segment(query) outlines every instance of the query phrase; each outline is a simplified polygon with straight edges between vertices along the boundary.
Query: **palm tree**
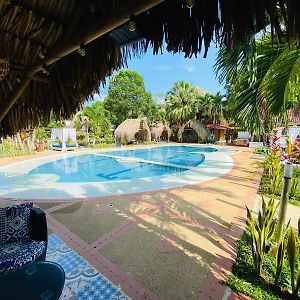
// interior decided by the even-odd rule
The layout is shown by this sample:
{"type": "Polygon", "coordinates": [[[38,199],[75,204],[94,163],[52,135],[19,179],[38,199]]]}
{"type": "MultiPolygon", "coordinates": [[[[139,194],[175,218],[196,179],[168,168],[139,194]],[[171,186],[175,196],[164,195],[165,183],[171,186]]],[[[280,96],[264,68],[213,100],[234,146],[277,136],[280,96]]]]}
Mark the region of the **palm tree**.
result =
{"type": "Polygon", "coordinates": [[[103,102],[98,101],[89,106],[85,106],[82,111],[78,112],[73,118],[73,123],[77,128],[81,130],[85,128],[86,133],[88,142],[89,142],[90,134],[92,135],[93,143],[94,145],[96,142],[96,140],[105,137],[105,135],[110,134],[111,124],[108,118],[108,112],[104,108],[103,102]]]}
{"type": "Polygon", "coordinates": [[[197,94],[194,87],[188,82],[180,81],[176,81],[171,90],[167,94],[165,99],[166,103],[166,108],[167,116],[170,122],[170,123],[183,125],[187,121],[195,116],[195,107],[197,98],[197,94]]]}
{"type": "Polygon", "coordinates": [[[203,122],[207,124],[210,123],[220,123],[224,118],[223,109],[224,111],[224,100],[223,102],[224,96],[219,92],[217,92],[216,95],[212,95],[207,93],[206,95],[198,97],[197,108],[198,111],[200,115],[204,118],[203,122]]]}
{"type": "Polygon", "coordinates": [[[236,119],[243,126],[252,131],[261,132],[267,134],[270,130],[274,123],[280,119],[286,121],[286,113],[288,108],[299,101],[300,89],[299,81],[300,75],[300,51],[295,44],[289,44],[272,41],[271,36],[267,36],[255,41],[253,38],[248,45],[241,46],[230,52],[224,48],[219,51],[217,60],[215,65],[215,69],[221,82],[225,83],[228,91],[229,104],[236,119]]]}

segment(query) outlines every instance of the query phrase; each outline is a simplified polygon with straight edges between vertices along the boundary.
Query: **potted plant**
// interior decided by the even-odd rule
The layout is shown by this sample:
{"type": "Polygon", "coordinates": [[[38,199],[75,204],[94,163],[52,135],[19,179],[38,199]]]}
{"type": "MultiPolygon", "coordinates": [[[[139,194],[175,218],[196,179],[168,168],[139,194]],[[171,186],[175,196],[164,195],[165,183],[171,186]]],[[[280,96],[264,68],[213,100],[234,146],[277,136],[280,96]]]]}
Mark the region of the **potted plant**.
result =
{"type": "Polygon", "coordinates": [[[44,151],[44,146],[42,142],[38,141],[37,142],[36,147],[36,151],[40,152],[44,151]]]}

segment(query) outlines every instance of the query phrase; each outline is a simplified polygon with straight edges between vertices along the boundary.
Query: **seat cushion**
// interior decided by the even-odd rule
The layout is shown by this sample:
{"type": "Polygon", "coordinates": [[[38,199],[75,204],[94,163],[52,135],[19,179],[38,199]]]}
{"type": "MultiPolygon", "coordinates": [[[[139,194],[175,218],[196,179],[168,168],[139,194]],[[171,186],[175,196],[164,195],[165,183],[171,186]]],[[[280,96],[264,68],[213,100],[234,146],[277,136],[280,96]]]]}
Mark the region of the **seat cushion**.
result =
{"type": "Polygon", "coordinates": [[[8,243],[4,245],[0,245],[0,274],[6,271],[12,270],[16,268],[20,267],[27,263],[32,262],[38,259],[42,255],[43,255],[46,250],[46,245],[44,241],[36,241],[30,240],[25,242],[21,241],[12,243],[8,243]]]}
{"type": "Polygon", "coordinates": [[[3,245],[7,243],[12,243],[14,242],[28,240],[29,238],[29,226],[30,210],[34,204],[31,203],[26,203],[22,204],[0,208],[0,245],[3,245]]]}

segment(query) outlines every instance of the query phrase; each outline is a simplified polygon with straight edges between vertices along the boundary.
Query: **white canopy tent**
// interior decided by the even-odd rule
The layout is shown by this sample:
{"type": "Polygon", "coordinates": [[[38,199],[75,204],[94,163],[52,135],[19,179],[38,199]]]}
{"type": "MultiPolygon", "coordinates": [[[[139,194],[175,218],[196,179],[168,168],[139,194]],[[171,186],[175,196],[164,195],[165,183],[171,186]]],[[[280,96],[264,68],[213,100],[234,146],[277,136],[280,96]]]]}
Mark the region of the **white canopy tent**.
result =
{"type": "Polygon", "coordinates": [[[51,142],[52,148],[56,150],[67,151],[68,149],[72,149],[77,148],[78,144],[77,145],[76,134],[76,129],[74,128],[55,128],[51,129],[51,142]],[[61,147],[60,145],[55,145],[55,141],[58,139],[61,143],[61,147]],[[67,143],[69,139],[73,142],[73,145],[69,146],[67,143]]]}
{"type": "Polygon", "coordinates": [[[293,144],[297,138],[299,135],[300,137],[300,127],[289,127],[287,131],[285,127],[279,127],[273,130],[277,131],[276,132],[276,135],[279,139],[277,143],[278,145],[279,143],[282,147],[286,147],[287,142],[286,139],[287,135],[289,135],[291,140],[292,145],[293,144]]]}
{"type": "Polygon", "coordinates": [[[291,142],[294,143],[296,139],[300,134],[300,128],[298,127],[291,127],[288,129],[288,133],[291,139],[291,142]]]}

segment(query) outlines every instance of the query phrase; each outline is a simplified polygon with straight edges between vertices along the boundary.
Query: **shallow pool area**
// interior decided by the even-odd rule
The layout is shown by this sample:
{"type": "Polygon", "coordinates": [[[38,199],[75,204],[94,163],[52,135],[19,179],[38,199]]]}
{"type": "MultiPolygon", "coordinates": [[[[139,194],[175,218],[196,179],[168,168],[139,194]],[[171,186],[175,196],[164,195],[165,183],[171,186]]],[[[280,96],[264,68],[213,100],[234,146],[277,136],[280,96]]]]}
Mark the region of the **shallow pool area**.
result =
{"type": "Polygon", "coordinates": [[[183,186],[189,184],[206,181],[223,175],[230,171],[233,166],[233,162],[230,151],[219,151],[215,147],[195,146],[157,146],[145,148],[102,150],[84,152],[70,153],[33,159],[8,165],[0,168],[0,197],[5,198],[32,199],[66,199],[89,198],[111,195],[132,193],[163,189],[183,186]]]}

